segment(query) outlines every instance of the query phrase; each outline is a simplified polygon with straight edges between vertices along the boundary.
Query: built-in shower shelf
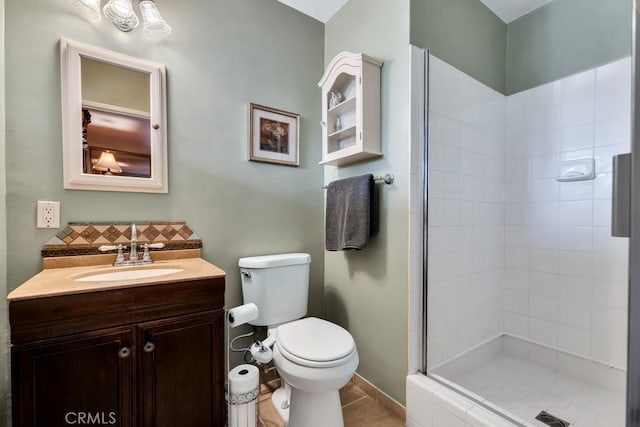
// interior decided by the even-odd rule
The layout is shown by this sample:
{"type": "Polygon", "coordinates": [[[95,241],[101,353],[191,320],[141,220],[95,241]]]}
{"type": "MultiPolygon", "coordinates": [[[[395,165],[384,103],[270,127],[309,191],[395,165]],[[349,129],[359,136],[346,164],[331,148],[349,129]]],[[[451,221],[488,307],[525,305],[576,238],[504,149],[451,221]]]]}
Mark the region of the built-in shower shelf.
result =
{"type": "Polygon", "coordinates": [[[559,172],[556,178],[557,181],[564,182],[578,181],[591,180],[595,179],[595,160],[592,158],[583,158],[585,159],[580,159],[561,161],[559,167],[559,172]]]}

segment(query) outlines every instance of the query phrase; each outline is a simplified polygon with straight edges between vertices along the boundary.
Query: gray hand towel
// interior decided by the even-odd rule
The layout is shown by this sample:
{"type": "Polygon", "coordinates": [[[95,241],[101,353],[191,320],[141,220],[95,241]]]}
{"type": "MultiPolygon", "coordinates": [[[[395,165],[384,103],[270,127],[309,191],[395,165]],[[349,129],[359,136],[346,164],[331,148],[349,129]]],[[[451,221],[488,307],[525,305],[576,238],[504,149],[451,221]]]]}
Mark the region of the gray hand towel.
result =
{"type": "Polygon", "coordinates": [[[360,176],[333,181],[327,186],[326,223],[326,234],[325,245],[327,250],[331,251],[355,249],[360,250],[366,246],[370,236],[379,230],[379,221],[376,190],[373,175],[367,174],[360,176]]]}

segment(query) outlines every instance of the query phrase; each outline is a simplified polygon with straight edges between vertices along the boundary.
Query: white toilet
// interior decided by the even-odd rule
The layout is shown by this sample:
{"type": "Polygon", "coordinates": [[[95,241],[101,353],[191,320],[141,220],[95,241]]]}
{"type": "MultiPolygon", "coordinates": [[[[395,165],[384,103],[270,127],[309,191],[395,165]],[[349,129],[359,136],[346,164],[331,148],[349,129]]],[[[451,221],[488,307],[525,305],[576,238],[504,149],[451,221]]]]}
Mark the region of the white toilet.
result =
{"type": "Polygon", "coordinates": [[[268,326],[269,335],[264,345],[273,344],[273,362],[285,384],[273,394],[273,404],[290,427],[344,427],[338,390],[348,382],[357,368],[359,360],[354,340],[348,331],[330,322],[313,317],[301,319],[307,312],[310,254],[292,253],[241,258],[239,262],[244,303],[255,303],[259,312],[258,318],[249,323],[256,326],[268,326]]]}

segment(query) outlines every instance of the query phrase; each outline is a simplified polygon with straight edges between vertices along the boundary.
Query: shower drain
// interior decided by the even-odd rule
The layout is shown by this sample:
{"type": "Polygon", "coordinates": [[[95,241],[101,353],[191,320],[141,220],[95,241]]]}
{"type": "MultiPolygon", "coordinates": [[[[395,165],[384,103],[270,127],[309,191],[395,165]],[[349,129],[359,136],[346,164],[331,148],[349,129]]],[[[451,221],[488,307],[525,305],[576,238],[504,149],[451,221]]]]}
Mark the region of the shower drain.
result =
{"type": "Polygon", "coordinates": [[[534,418],[552,427],[569,427],[570,423],[559,418],[545,411],[542,411],[534,418]]]}

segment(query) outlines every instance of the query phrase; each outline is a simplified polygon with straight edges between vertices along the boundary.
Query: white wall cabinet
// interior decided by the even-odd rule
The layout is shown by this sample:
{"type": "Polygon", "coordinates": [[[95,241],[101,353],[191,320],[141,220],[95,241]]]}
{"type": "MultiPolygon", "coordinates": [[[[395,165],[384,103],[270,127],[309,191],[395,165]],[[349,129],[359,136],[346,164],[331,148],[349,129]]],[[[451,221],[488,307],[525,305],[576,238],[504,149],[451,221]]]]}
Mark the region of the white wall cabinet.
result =
{"type": "Polygon", "coordinates": [[[382,156],[380,142],[380,71],[382,61],[360,53],[341,52],[332,59],[318,85],[322,91],[322,160],[319,164],[342,165],[370,158],[382,156]]]}

